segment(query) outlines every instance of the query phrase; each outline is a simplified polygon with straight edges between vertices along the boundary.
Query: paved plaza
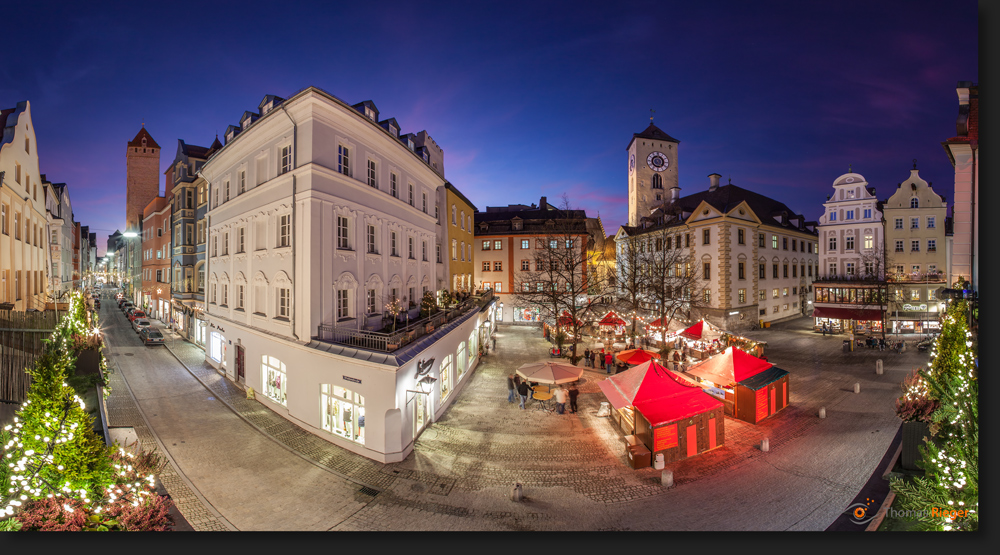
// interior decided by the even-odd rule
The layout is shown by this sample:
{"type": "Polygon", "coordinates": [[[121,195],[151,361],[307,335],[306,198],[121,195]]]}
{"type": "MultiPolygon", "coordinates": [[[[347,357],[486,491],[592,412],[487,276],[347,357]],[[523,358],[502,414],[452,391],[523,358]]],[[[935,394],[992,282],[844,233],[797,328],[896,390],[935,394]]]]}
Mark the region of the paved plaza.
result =
{"type": "Polygon", "coordinates": [[[790,406],[757,426],[726,418],[724,447],[666,467],[674,471],[676,486],[667,490],[660,485],[660,470],[629,468],[620,434],[608,418],[596,416],[604,397],[596,384],[608,376],[599,369],[586,369],[580,384],[579,413],[562,415],[508,403],[505,376],[524,363],[548,359],[548,345],[537,328],[500,325],[496,350],[484,357],[447,412],[420,435],[413,453],[400,463],[381,464],[336,447],[266,409],[204,362],[204,351],[166,330],[168,347],[143,347],[113,302],[101,309],[114,369],[109,411],[112,426],[134,427],[145,448],[161,450],[171,461],[162,478],[170,495],[195,530],[610,530],[824,530],[842,513],[875,470],[900,424],[892,405],[906,372],[928,360],[925,352],[842,351],[842,336],[823,337],[811,331],[807,317],[748,334],[768,342],[767,359],[790,372],[790,406]],[[510,501],[510,489],[515,482],[523,484],[524,501],[510,501]],[[762,438],[769,438],[770,452],[758,449],[762,438]],[[884,361],[884,375],[874,372],[878,358],[884,361]],[[827,419],[816,417],[820,406],[827,409],[827,419]]]}

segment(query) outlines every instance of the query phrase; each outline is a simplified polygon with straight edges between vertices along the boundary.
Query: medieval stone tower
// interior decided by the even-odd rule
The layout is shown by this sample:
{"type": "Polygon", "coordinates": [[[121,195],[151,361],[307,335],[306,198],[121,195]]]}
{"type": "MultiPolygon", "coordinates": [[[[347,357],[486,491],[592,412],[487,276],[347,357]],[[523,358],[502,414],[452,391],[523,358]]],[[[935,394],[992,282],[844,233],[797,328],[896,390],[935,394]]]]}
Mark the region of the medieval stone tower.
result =
{"type": "Polygon", "coordinates": [[[652,209],[662,204],[673,196],[679,196],[678,173],[678,147],[680,141],[671,137],[650,122],[649,128],[640,133],[635,133],[628,147],[629,217],[628,226],[637,226],[641,217],[649,215],[652,209]]]}
{"type": "Polygon", "coordinates": [[[149,202],[159,194],[159,175],[160,147],[143,126],[133,140],[128,143],[126,158],[126,182],[127,186],[126,205],[126,230],[138,232],[144,208],[149,202]]]}

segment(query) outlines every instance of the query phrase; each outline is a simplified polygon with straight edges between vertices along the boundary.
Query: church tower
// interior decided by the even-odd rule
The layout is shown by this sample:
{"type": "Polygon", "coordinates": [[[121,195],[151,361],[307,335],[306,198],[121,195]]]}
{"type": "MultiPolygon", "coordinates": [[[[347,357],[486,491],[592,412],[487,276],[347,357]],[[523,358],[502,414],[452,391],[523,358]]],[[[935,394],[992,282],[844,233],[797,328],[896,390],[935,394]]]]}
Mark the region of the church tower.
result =
{"type": "Polygon", "coordinates": [[[143,126],[133,140],[128,143],[126,157],[126,183],[127,187],[126,202],[126,231],[139,231],[140,224],[145,206],[159,194],[159,175],[160,147],[143,126]]]}
{"type": "Polygon", "coordinates": [[[641,217],[649,215],[652,209],[669,200],[673,194],[679,194],[678,173],[678,152],[679,140],[672,138],[654,125],[651,118],[650,126],[642,132],[634,134],[628,146],[629,217],[628,226],[638,226],[641,217]]]}

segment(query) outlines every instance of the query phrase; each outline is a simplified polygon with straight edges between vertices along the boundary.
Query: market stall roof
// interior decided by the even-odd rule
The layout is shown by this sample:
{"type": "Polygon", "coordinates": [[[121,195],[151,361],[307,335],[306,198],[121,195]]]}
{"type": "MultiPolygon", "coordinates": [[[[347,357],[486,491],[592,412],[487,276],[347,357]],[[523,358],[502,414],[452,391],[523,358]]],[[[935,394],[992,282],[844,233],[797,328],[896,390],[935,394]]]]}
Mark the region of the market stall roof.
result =
{"type": "Polygon", "coordinates": [[[597,384],[615,409],[632,406],[641,412],[653,426],[684,418],[719,407],[723,404],[702,391],[700,387],[687,383],[654,360],[617,374],[597,384]]]}
{"type": "Polygon", "coordinates": [[[772,367],[772,364],[731,346],[721,353],[691,367],[687,370],[688,374],[708,381],[721,386],[729,386],[735,383],[743,381],[772,367]]]}
{"type": "Polygon", "coordinates": [[[722,331],[703,319],[679,333],[683,336],[689,339],[696,340],[706,340],[717,339],[721,337],[722,331]]]}
{"type": "MultiPolygon", "coordinates": [[[[668,323],[668,331],[672,333],[685,329],[687,326],[677,320],[670,320],[668,323]]],[[[658,318],[657,319],[645,325],[648,328],[656,328],[658,329],[662,327],[661,320],[662,319],[658,318]]]]}
{"type": "Polygon", "coordinates": [[[829,318],[847,320],[872,321],[882,321],[882,311],[878,309],[850,308],[828,307],[814,306],[813,317],[829,318]]]}
{"type": "Polygon", "coordinates": [[[740,382],[740,384],[752,390],[758,390],[763,387],[780,379],[789,372],[774,366],[772,367],[740,382]]]}
{"type": "Polygon", "coordinates": [[[661,358],[660,354],[654,351],[639,349],[632,349],[619,352],[616,356],[618,360],[627,364],[641,364],[648,361],[661,358]]]}
{"type": "MultiPolygon", "coordinates": [[[[564,310],[561,315],[558,319],[558,326],[573,326],[573,320],[572,316],[567,312],[569,311],[564,310]]],[[[577,320],[577,325],[581,324],[581,320],[577,320]]]]}
{"type": "Polygon", "coordinates": [[[600,326],[623,326],[627,323],[622,319],[613,311],[609,311],[602,319],[599,323],[600,326]]]}

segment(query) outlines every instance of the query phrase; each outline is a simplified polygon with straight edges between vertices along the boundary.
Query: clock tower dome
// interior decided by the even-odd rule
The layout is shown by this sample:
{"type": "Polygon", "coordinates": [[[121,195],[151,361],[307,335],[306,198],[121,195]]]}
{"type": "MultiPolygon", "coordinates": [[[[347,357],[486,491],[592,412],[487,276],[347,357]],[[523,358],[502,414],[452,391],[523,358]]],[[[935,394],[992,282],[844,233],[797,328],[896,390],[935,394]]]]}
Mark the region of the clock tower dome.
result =
{"type": "Polygon", "coordinates": [[[641,217],[649,215],[652,210],[670,198],[672,188],[678,188],[678,149],[680,141],[666,134],[651,123],[643,132],[634,134],[627,148],[628,160],[629,226],[637,226],[641,217]]]}

